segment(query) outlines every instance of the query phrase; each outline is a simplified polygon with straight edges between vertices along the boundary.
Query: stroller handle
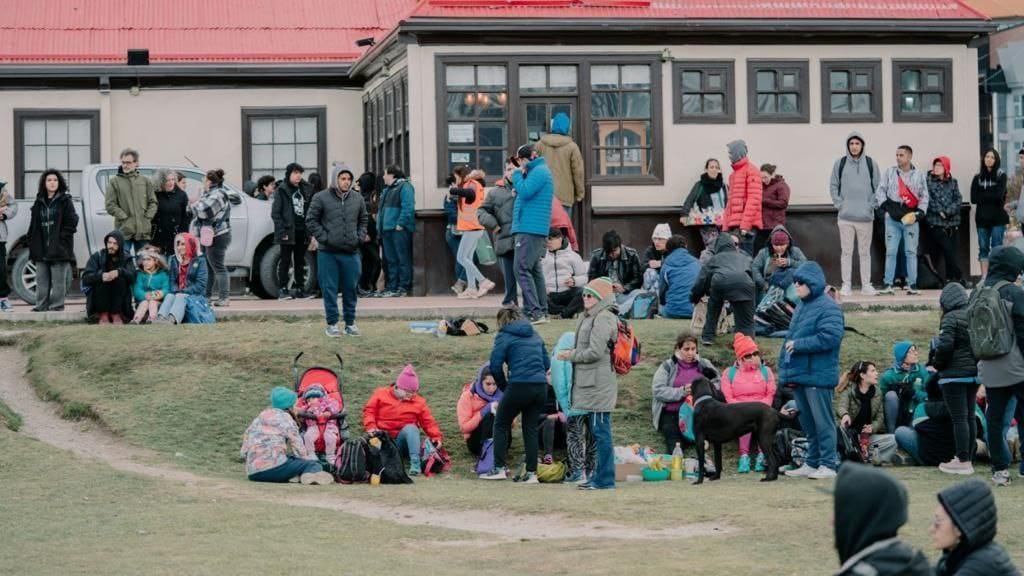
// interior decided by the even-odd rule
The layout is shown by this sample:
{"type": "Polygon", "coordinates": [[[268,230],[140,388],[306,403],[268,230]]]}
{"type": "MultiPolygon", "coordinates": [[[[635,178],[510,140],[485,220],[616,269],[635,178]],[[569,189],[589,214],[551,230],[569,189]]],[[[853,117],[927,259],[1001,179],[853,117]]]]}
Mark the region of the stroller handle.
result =
{"type": "MultiPolygon", "coordinates": [[[[342,370],[344,367],[344,361],[340,353],[335,353],[335,355],[339,363],[339,366],[342,370]]],[[[297,356],[296,361],[298,358],[297,356]]],[[[301,352],[300,355],[301,357],[301,352]]]]}

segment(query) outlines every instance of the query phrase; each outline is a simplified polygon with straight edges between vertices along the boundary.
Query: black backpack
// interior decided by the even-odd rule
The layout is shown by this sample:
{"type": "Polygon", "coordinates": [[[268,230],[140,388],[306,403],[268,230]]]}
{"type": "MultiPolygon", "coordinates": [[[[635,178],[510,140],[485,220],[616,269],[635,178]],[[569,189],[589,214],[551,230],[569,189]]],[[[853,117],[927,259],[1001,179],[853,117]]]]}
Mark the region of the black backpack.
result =
{"type": "Polygon", "coordinates": [[[367,438],[368,448],[367,464],[370,474],[379,474],[381,484],[412,484],[413,480],[409,477],[403,464],[400,452],[394,440],[385,432],[377,432],[367,438]],[[369,440],[375,438],[380,441],[379,446],[375,446],[369,440]]]}
{"type": "Polygon", "coordinates": [[[782,428],[777,431],[775,435],[774,449],[776,456],[778,465],[780,466],[792,463],[792,452],[793,440],[797,438],[804,438],[805,434],[801,431],[790,428],[782,428]]]}
{"type": "MultiPolygon", "coordinates": [[[[873,193],[876,187],[875,185],[874,162],[870,156],[863,155],[865,160],[866,160],[869,177],[869,182],[873,193]]],[[[838,171],[838,184],[837,193],[841,198],[842,190],[842,176],[848,159],[848,155],[844,155],[840,160],[838,171]]]]}
{"type": "Polygon", "coordinates": [[[364,437],[347,440],[343,443],[338,453],[335,463],[335,478],[340,483],[347,484],[368,482],[370,476],[367,465],[368,445],[364,437]]]}

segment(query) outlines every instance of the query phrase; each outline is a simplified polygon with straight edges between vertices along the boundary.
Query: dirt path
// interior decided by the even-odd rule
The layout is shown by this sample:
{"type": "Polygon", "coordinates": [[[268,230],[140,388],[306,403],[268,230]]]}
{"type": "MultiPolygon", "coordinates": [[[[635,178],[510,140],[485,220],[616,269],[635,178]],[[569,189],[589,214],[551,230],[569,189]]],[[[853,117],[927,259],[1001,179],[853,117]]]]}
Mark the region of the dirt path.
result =
{"type": "Polygon", "coordinates": [[[249,500],[338,511],[373,520],[386,520],[400,525],[437,527],[468,532],[473,536],[488,535],[487,542],[545,539],[571,539],[588,538],[634,540],[670,539],[723,534],[729,530],[714,523],[691,524],[660,530],[650,530],[600,521],[582,522],[555,515],[521,515],[489,510],[449,510],[390,505],[346,498],[338,494],[342,489],[334,487],[310,488],[295,486],[294,490],[282,490],[280,486],[263,486],[247,482],[208,478],[158,463],[161,458],[157,454],[131,446],[90,422],[70,422],[59,417],[56,405],[39,399],[25,378],[26,357],[13,346],[0,344],[0,398],[24,419],[20,433],[61,449],[68,450],[82,458],[104,463],[119,471],[156,478],[184,485],[205,495],[228,499],[249,500]]]}

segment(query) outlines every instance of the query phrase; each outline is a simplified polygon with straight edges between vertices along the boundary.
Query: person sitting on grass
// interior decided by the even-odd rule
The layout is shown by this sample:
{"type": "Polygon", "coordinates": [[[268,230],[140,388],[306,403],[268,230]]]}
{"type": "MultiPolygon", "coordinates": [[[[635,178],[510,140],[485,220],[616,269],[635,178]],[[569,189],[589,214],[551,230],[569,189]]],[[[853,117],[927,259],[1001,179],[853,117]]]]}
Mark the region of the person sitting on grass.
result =
{"type": "Polygon", "coordinates": [[[924,386],[929,378],[929,372],[919,361],[919,353],[917,348],[912,342],[904,340],[896,343],[893,348],[894,362],[893,366],[884,372],[880,380],[880,389],[883,396],[886,429],[891,430],[910,424],[915,407],[927,398],[924,386]]]}
{"type": "Polygon", "coordinates": [[[588,280],[588,268],[582,257],[573,250],[560,229],[551,228],[548,234],[545,254],[540,263],[544,274],[549,315],[569,319],[583,310],[582,296],[583,288],[588,280]]]}
{"type": "Polygon", "coordinates": [[[478,458],[481,454],[484,442],[492,438],[495,418],[498,405],[503,395],[491,373],[489,363],[485,363],[479,370],[476,378],[471,382],[465,385],[457,403],[457,417],[460,429],[464,437],[469,452],[478,458]]]}
{"type": "Polygon", "coordinates": [[[652,380],[652,416],[654,428],[660,432],[665,440],[665,454],[671,454],[677,442],[684,448],[687,442],[680,428],[679,413],[683,403],[691,404],[690,387],[693,381],[702,376],[714,382],[719,379],[720,375],[711,362],[698,355],[698,337],[688,331],[680,333],[676,338],[673,355],[659,365],[652,380]]]}
{"type": "Polygon", "coordinates": [[[135,269],[131,256],[126,249],[124,237],[120,231],[114,229],[104,237],[104,248],[92,254],[82,274],[82,283],[87,292],[86,310],[88,318],[102,324],[122,324],[132,316],[131,292],[134,281],[135,269]]]}
{"type": "Polygon", "coordinates": [[[690,300],[690,295],[701,268],[699,261],[690,254],[686,247],[686,239],[680,235],[674,235],[666,242],[665,257],[660,267],[659,288],[659,312],[662,317],[673,319],[688,319],[692,317],[694,307],[690,300]]]}
{"type": "Polygon", "coordinates": [[[783,275],[786,271],[796,270],[807,258],[800,249],[793,245],[792,237],[786,227],[780,224],[776,226],[769,236],[770,245],[760,249],[754,259],[752,265],[752,272],[757,292],[756,302],[760,302],[761,298],[773,284],[786,289],[792,281],[783,275]]]}
{"type": "Polygon", "coordinates": [[[656,225],[651,238],[652,243],[646,249],[641,259],[641,265],[644,269],[643,278],[643,289],[648,290],[659,290],[660,271],[664,260],[668,253],[667,244],[672,235],[670,226],[667,222],[656,225]]]}
{"type": "Polygon", "coordinates": [[[393,385],[378,388],[374,391],[363,410],[363,428],[368,433],[385,432],[396,442],[400,452],[409,462],[409,476],[419,475],[421,471],[421,428],[436,450],[442,447],[442,432],[433,416],[425,399],[417,393],[420,387],[419,379],[412,365],[408,364],[403,370],[393,385]]]}
{"type": "Polygon", "coordinates": [[[867,361],[858,361],[842,376],[836,389],[833,404],[834,413],[842,429],[854,431],[860,443],[863,461],[869,460],[877,465],[883,462],[891,462],[895,452],[896,444],[892,433],[886,434],[881,395],[878,389],[879,374],[874,363],[867,361]]]}
{"type": "Polygon", "coordinates": [[[165,296],[170,290],[170,280],[163,257],[155,250],[145,250],[140,253],[139,269],[136,274],[133,291],[137,306],[132,322],[134,324],[144,324],[147,320],[151,322],[157,320],[159,307],[165,296]]]}
{"type": "Polygon", "coordinates": [[[279,386],[271,390],[270,399],[271,406],[263,410],[252,422],[244,433],[240,454],[245,461],[248,479],[255,482],[287,483],[296,478],[303,484],[333,484],[333,477],[324,471],[321,465],[303,443],[295,419],[296,392],[279,386]]]}
{"type": "Polygon", "coordinates": [[[341,406],[338,400],[328,395],[322,385],[314,384],[308,388],[297,402],[297,415],[304,420],[305,430],[303,437],[308,454],[316,454],[315,446],[321,435],[319,424],[324,423],[323,433],[324,453],[328,462],[333,462],[337,452],[341,432],[337,416],[341,410],[341,406]]]}
{"type": "MultiPolygon", "coordinates": [[[[910,465],[935,466],[950,461],[957,451],[952,417],[943,396],[946,387],[938,385],[939,378],[933,376],[925,384],[926,400],[918,403],[911,421],[907,425],[898,427],[895,431],[895,437],[898,447],[910,455],[908,460],[896,456],[895,461],[910,465]]],[[[986,454],[989,448],[984,442],[987,424],[985,415],[977,404],[973,404],[968,424],[974,428],[976,441],[971,448],[976,454],[986,454]]]]}
{"type": "Polygon", "coordinates": [[[991,488],[981,480],[973,479],[947,487],[938,493],[934,519],[929,530],[934,548],[942,551],[942,556],[935,568],[935,576],[963,576],[1016,575],[1020,574],[1004,548],[993,540],[997,532],[997,510],[991,488]]]}
{"type": "Polygon", "coordinates": [[[602,248],[595,249],[592,253],[588,271],[588,280],[592,281],[599,278],[606,277],[612,281],[614,292],[614,300],[622,312],[631,310],[633,299],[642,292],[643,280],[643,270],[637,251],[630,247],[624,246],[620,235],[614,230],[608,230],[602,237],[602,248]]]}
{"type": "MultiPolygon", "coordinates": [[[[727,403],[756,402],[771,406],[776,392],[776,382],[772,370],[763,364],[756,342],[751,338],[738,332],[734,337],[733,346],[736,358],[735,364],[722,372],[721,388],[727,403]]],[[[751,472],[749,456],[751,433],[739,437],[739,460],[737,472],[743,474],[751,472]]],[[[763,451],[772,447],[759,446],[755,469],[756,473],[764,471],[765,462],[763,451]]]]}

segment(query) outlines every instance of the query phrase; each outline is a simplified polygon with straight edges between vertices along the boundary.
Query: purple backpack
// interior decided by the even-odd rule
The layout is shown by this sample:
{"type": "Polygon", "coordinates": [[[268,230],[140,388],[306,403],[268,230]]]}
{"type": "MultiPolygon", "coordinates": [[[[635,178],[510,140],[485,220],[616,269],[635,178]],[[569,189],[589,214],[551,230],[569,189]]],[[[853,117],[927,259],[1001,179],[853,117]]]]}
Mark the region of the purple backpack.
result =
{"type": "Polygon", "coordinates": [[[474,470],[479,475],[488,474],[494,469],[494,451],[493,439],[486,439],[482,445],[480,456],[475,466],[474,470]]]}

